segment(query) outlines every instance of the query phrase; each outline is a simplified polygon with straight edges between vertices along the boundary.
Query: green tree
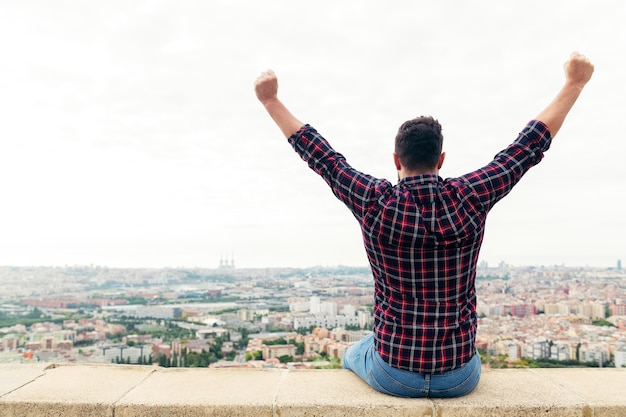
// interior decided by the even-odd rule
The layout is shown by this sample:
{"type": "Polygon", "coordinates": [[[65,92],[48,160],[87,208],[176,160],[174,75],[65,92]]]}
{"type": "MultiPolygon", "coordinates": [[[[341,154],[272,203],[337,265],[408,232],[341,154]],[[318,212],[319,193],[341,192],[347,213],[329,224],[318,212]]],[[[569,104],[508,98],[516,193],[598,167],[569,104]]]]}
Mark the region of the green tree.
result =
{"type": "Polygon", "coordinates": [[[311,334],[316,327],[317,326],[312,325],[307,328],[305,327],[300,327],[296,329],[296,333],[303,335],[306,335],[311,334]]]}
{"type": "Polygon", "coordinates": [[[323,364],[315,365],[314,368],[317,369],[340,369],[342,368],[342,364],[340,359],[338,358],[331,358],[329,362],[327,363],[326,363],[319,361],[323,364]]]}
{"type": "Polygon", "coordinates": [[[271,346],[276,345],[284,345],[288,344],[287,340],[281,337],[281,338],[270,340],[264,340],[263,339],[262,344],[271,346]]]}
{"type": "Polygon", "coordinates": [[[247,347],[249,339],[249,331],[245,328],[239,328],[238,331],[239,331],[241,335],[241,339],[237,342],[236,346],[240,349],[244,349],[247,347]]]}
{"type": "Polygon", "coordinates": [[[279,357],[278,356],[279,362],[284,364],[289,362],[293,362],[293,357],[289,355],[283,355],[279,357]]]}
{"type": "Polygon", "coordinates": [[[163,367],[167,367],[167,358],[165,354],[160,353],[157,357],[157,359],[159,366],[163,367]]]}
{"type": "Polygon", "coordinates": [[[199,357],[198,353],[194,352],[189,352],[185,357],[185,363],[187,367],[199,367],[199,357]]]}
{"type": "Polygon", "coordinates": [[[603,318],[600,319],[592,321],[592,325],[599,326],[614,327],[616,326],[612,323],[603,318]]]}

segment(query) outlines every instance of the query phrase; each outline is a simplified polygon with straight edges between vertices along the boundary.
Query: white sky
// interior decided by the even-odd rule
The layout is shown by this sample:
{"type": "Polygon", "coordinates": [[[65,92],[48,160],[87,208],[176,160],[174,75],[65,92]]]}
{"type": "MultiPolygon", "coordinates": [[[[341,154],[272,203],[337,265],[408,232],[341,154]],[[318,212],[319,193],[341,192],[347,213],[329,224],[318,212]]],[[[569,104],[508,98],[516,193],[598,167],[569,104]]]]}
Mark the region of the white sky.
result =
{"type": "Polygon", "coordinates": [[[0,13],[0,265],[105,265],[113,267],[216,267],[222,257],[235,260],[238,267],[367,265],[357,222],[320,179],[296,156],[254,97],[252,82],[261,71],[272,67],[279,76],[281,98],[300,119],[315,126],[357,169],[393,180],[396,176],[391,157],[395,132],[403,120],[430,113],[444,125],[446,160],[441,176],[457,176],[485,164],[516,137],[518,131],[548,103],[563,83],[562,64],[574,49],[588,55],[596,66],[596,73],[544,159],[490,214],[481,258],[490,263],[609,266],[626,257],[624,209],[626,73],[626,3],[618,0],[428,1],[210,1],[57,1],[1,0],[0,13]]]}

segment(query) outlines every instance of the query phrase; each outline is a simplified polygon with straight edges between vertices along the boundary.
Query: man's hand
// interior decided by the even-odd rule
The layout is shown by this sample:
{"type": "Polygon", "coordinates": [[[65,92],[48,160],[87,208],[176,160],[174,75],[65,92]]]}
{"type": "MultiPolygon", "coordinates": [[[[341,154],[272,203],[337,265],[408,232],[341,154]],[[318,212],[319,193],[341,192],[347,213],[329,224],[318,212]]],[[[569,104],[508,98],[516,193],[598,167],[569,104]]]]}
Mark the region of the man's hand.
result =
{"type": "Polygon", "coordinates": [[[256,80],[254,84],[255,90],[256,95],[259,101],[264,104],[270,101],[277,99],[278,83],[276,74],[271,70],[267,70],[260,75],[256,80]]]}
{"type": "Polygon", "coordinates": [[[260,75],[256,80],[254,84],[255,92],[258,99],[263,105],[276,124],[287,138],[297,132],[303,124],[294,116],[290,112],[281,101],[277,98],[278,84],[276,74],[271,70],[267,70],[260,75]]]}
{"type": "Polygon", "coordinates": [[[594,71],[594,67],[590,60],[583,55],[577,52],[573,52],[570,56],[569,60],[564,64],[564,68],[566,77],[566,83],[582,88],[590,79],[594,71]]]}
{"type": "Polygon", "coordinates": [[[577,100],[587,82],[589,81],[594,71],[594,67],[589,60],[583,55],[577,52],[573,52],[568,60],[564,65],[566,80],[565,84],[553,100],[536,118],[547,125],[553,138],[560,129],[567,115],[577,100]]]}

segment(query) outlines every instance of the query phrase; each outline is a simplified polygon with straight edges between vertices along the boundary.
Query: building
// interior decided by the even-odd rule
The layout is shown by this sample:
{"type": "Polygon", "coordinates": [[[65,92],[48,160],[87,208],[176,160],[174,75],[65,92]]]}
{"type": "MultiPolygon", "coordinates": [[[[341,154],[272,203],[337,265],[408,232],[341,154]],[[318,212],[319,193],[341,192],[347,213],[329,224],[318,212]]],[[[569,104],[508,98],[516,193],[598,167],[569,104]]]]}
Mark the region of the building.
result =
{"type": "Polygon", "coordinates": [[[576,310],[578,314],[584,317],[589,318],[592,320],[596,320],[605,318],[605,306],[600,303],[585,303],[578,306],[576,310]]]}
{"type": "Polygon", "coordinates": [[[171,319],[182,318],[182,309],[178,307],[175,307],[164,305],[160,306],[138,306],[136,310],[136,317],[141,318],[171,319]]]}
{"type": "Polygon", "coordinates": [[[73,342],[70,340],[63,340],[65,341],[61,341],[57,342],[56,348],[61,351],[71,351],[73,347],[73,342]]]}
{"type": "Polygon", "coordinates": [[[347,304],[346,306],[345,304],[341,310],[341,311],[344,316],[353,316],[356,314],[356,310],[354,306],[353,305],[347,304]]]}
{"type": "Polygon", "coordinates": [[[561,342],[555,342],[550,348],[550,359],[555,360],[561,361],[575,359],[572,355],[572,350],[575,357],[575,349],[573,350],[569,343],[561,342]]]}
{"type": "Polygon", "coordinates": [[[366,329],[370,327],[372,323],[372,316],[370,312],[369,311],[359,310],[357,313],[357,318],[358,326],[363,329],[366,329]]]}
{"type": "Polygon", "coordinates": [[[615,304],[610,307],[611,312],[611,316],[626,316],[626,304],[618,303],[615,304]]]}
{"type": "Polygon", "coordinates": [[[348,325],[353,326],[359,326],[359,317],[357,316],[347,317],[343,315],[328,316],[324,315],[308,315],[306,316],[294,317],[293,326],[294,329],[315,327],[320,327],[328,329],[333,329],[339,327],[344,327],[348,325]]]}
{"type": "Polygon", "coordinates": [[[595,344],[588,344],[586,345],[582,345],[579,350],[579,360],[582,362],[596,362],[601,366],[608,361],[609,356],[609,352],[603,347],[599,345],[595,344]]]}
{"type": "Polygon", "coordinates": [[[222,254],[220,258],[219,269],[222,270],[234,270],[235,268],[235,261],[234,256],[235,255],[231,254],[231,258],[229,259],[222,254]]]}
{"type": "Polygon", "coordinates": [[[337,315],[337,303],[333,302],[324,302],[320,304],[320,313],[333,317],[337,315]]]}
{"type": "Polygon", "coordinates": [[[511,315],[515,317],[525,317],[531,315],[536,315],[537,311],[535,305],[524,304],[520,304],[518,305],[511,305],[510,308],[511,315]]]}
{"type": "Polygon", "coordinates": [[[296,346],[291,344],[283,345],[269,345],[263,344],[261,348],[262,355],[265,360],[273,358],[279,358],[282,356],[290,356],[292,357],[296,355],[296,346]]]}
{"type": "Polygon", "coordinates": [[[116,345],[112,346],[106,346],[102,348],[102,354],[107,363],[130,363],[134,364],[139,363],[145,363],[150,355],[150,346],[148,345],[131,346],[123,345],[116,345]]]}
{"type": "Polygon", "coordinates": [[[310,302],[308,301],[304,298],[300,297],[290,297],[288,300],[289,308],[290,312],[295,313],[306,312],[310,310],[310,302]]]}
{"type": "Polygon", "coordinates": [[[240,321],[251,322],[255,319],[255,314],[254,310],[250,309],[241,309],[238,311],[239,317],[240,321]]]}
{"type": "Polygon", "coordinates": [[[312,297],[310,297],[309,306],[309,312],[312,314],[319,314],[321,311],[321,307],[320,298],[316,296],[312,297]]]}
{"type": "Polygon", "coordinates": [[[545,304],[544,307],[544,314],[549,315],[559,315],[566,316],[570,314],[570,309],[569,305],[562,303],[556,303],[554,304],[545,304]]]}
{"type": "Polygon", "coordinates": [[[545,359],[550,358],[550,346],[547,340],[543,339],[536,339],[530,343],[527,347],[526,352],[526,356],[532,359],[545,359]]]}
{"type": "Polygon", "coordinates": [[[10,335],[6,336],[4,336],[0,342],[0,346],[9,351],[17,350],[18,346],[18,338],[10,335]]]}
{"type": "Polygon", "coordinates": [[[622,345],[615,351],[614,355],[615,365],[616,368],[626,368],[626,345],[622,345]]]}

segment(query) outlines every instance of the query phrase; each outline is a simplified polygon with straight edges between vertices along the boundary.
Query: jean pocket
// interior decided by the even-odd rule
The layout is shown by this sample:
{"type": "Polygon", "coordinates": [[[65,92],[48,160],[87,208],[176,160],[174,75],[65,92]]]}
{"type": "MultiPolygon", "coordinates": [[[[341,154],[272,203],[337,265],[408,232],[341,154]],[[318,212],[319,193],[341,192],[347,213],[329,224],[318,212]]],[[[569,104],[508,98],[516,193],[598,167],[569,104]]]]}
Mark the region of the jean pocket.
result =
{"type": "MultiPolygon", "coordinates": [[[[444,388],[437,388],[435,383],[431,388],[429,395],[430,397],[447,398],[459,397],[468,394],[477,386],[480,379],[481,369],[480,362],[477,367],[473,362],[471,371],[467,377],[458,381],[454,381],[454,376],[446,381],[447,382],[452,384],[452,386],[444,388]]],[[[440,380],[441,385],[447,385],[447,384],[440,380]]],[[[456,375],[456,379],[460,378],[456,375]]]]}
{"type": "Polygon", "coordinates": [[[397,395],[382,387],[378,382],[375,377],[373,371],[370,370],[368,373],[368,381],[367,381],[370,386],[377,391],[388,395],[397,395]]]}
{"type": "Polygon", "coordinates": [[[373,382],[383,390],[391,395],[408,398],[418,398],[427,396],[427,392],[424,387],[423,376],[394,368],[385,369],[377,357],[374,361],[373,367],[369,375],[373,382]]]}

